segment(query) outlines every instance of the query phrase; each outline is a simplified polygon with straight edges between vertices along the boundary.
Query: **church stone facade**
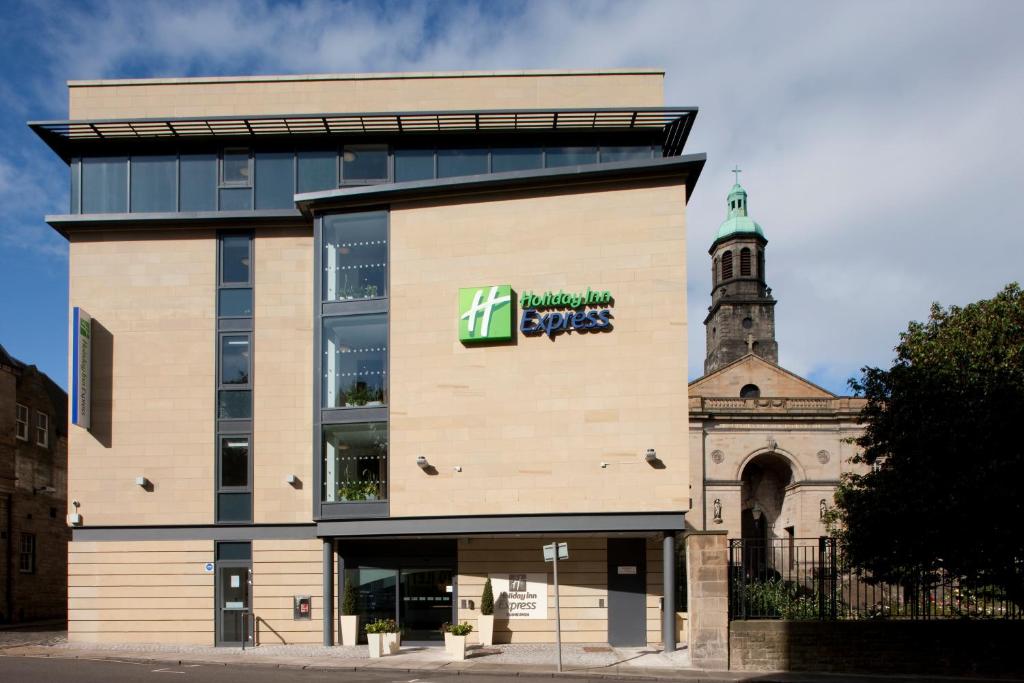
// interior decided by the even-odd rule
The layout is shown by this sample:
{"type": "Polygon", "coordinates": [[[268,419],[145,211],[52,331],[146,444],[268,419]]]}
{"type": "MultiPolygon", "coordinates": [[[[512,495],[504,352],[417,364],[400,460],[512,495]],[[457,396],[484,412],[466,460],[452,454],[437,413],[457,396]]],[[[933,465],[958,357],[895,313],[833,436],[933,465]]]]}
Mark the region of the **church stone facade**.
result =
{"type": "Polygon", "coordinates": [[[776,304],[765,278],[765,231],[748,216],[746,192],[737,182],[728,194],[728,214],[709,250],[712,263],[711,303],[706,321],[707,345],[704,376],[689,384],[691,479],[694,484],[693,512],[686,518],[695,528],[726,532],[730,538],[787,539],[818,537],[826,532],[822,514],[833,505],[833,494],[842,474],[855,466],[848,462],[857,447],[850,441],[862,432],[857,421],[864,399],[836,395],[778,365],[778,346],[775,339],[774,308],[776,304]]]}

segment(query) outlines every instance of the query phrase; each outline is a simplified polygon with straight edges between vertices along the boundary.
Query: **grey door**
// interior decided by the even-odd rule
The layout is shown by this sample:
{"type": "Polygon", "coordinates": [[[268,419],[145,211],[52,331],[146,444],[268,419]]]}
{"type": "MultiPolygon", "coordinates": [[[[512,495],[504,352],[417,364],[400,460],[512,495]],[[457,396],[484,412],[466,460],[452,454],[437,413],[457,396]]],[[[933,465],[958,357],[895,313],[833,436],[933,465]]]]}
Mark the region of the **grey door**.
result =
{"type": "Polygon", "coordinates": [[[251,568],[245,563],[218,563],[216,568],[217,576],[217,623],[216,644],[220,646],[241,646],[243,642],[252,643],[251,625],[249,621],[251,568]]]}
{"type": "Polygon", "coordinates": [[[615,646],[646,646],[646,543],[644,538],[617,538],[608,540],[607,552],[608,568],[608,643],[615,646]]]}

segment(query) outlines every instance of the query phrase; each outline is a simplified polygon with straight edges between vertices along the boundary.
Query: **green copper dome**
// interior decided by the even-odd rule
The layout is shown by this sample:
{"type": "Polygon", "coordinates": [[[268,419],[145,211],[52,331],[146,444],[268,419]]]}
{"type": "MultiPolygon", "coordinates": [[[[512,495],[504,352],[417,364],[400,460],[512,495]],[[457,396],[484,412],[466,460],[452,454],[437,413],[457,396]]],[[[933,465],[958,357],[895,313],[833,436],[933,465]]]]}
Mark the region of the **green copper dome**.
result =
{"type": "Polygon", "coordinates": [[[726,219],[719,228],[715,241],[736,235],[754,234],[764,237],[764,232],[760,225],[750,218],[747,213],[747,194],[742,186],[737,183],[732,186],[727,198],[728,213],[726,219]]]}

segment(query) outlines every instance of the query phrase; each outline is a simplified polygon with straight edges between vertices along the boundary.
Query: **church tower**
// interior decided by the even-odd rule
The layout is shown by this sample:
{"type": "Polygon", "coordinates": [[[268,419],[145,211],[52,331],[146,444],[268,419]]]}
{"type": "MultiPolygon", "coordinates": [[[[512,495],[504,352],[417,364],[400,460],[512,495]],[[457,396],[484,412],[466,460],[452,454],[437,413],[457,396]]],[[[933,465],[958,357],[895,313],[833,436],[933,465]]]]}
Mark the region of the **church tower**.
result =
{"type": "Polygon", "coordinates": [[[778,364],[778,348],[775,338],[774,315],[775,300],[766,284],[764,251],[767,241],[761,227],[748,216],[747,193],[738,182],[739,169],[735,169],[738,178],[727,196],[728,214],[709,250],[712,261],[712,302],[704,322],[706,329],[706,355],[704,370],[705,376],[751,352],[774,364],[778,364]]]}

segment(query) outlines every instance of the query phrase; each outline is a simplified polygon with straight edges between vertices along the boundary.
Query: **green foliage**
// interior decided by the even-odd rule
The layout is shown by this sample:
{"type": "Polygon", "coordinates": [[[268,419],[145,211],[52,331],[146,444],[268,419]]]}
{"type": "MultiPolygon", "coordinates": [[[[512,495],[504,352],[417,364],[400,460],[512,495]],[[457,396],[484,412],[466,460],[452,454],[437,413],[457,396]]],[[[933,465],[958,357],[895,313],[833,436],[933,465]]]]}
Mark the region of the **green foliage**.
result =
{"type": "Polygon", "coordinates": [[[367,479],[372,476],[368,471],[363,471],[364,480],[346,482],[339,486],[337,492],[338,499],[346,501],[354,501],[373,500],[379,498],[380,487],[378,483],[367,479]]]}
{"type": "Polygon", "coordinates": [[[344,392],[344,404],[348,406],[363,406],[370,402],[375,401],[383,402],[384,398],[384,392],[382,388],[376,387],[369,387],[365,382],[359,381],[351,384],[344,392]]]}
{"type": "Polygon", "coordinates": [[[473,626],[468,623],[464,622],[460,624],[454,624],[449,627],[449,632],[455,636],[467,636],[472,632],[473,626]]]}
{"type": "Polygon", "coordinates": [[[357,613],[357,596],[355,586],[352,581],[346,581],[343,593],[341,605],[341,615],[353,615],[357,613]]]}
{"type": "Polygon", "coordinates": [[[817,619],[819,615],[819,602],[817,592],[801,587],[794,583],[784,581],[780,578],[770,578],[765,580],[750,582],[741,588],[743,598],[750,613],[767,617],[777,617],[789,620],[817,619]]]}
{"type": "Polygon", "coordinates": [[[380,619],[369,623],[364,626],[364,631],[368,634],[393,633],[398,633],[398,627],[396,621],[392,619],[380,619]]]}
{"type": "Polygon", "coordinates": [[[863,451],[852,460],[875,466],[871,473],[846,476],[836,494],[834,511],[829,520],[851,565],[868,570],[875,579],[897,584],[943,572],[1003,586],[1012,599],[1021,601],[1024,578],[1012,559],[1024,557],[1024,534],[1020,533],[1021,505],[1017,488],[1024,479],[1024,442],[1018,434],[1024,410],[1024,291],[1014,282],[992,298],[961,307],[933,305],[927,322],[911,322],[901,337],[890,369],[866,367],[850,386],[867,401],[860,418],[866,433],[855,442],[863,451]]]}
{"type": "Polygon", "coordinates": [[[488,578],[485,582],[480,604],[481,614],[484,615],[493,615],[494,600],[491,580],[488,578]]]}

